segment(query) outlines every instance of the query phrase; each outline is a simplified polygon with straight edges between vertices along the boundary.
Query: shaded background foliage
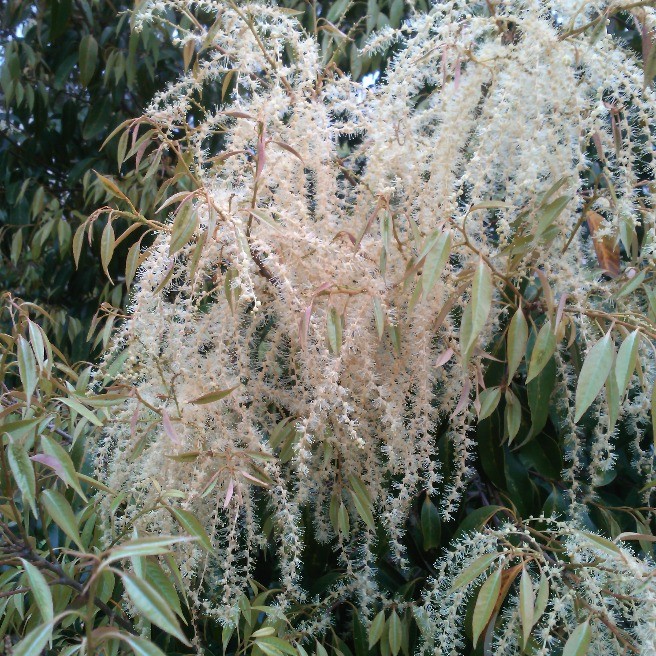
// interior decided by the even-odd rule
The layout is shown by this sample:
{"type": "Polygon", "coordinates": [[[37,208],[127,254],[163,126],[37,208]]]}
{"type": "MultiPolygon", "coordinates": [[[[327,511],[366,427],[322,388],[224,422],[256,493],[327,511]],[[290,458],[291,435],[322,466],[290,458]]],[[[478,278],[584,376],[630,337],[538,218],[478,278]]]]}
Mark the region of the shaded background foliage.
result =
{"type": "MultiPolygon", "coordinates": [[[[101,145],[118,124],[140,115],[154,93],[191,63],[191,55],[174,46],[172,29],[164,24],[135,33],[130,31],[130,2],[81,0],[24,1],[10,0],[2,7],[0,84],[0,286],[13,296],[42,306],[49,314],[36,316],[52,343],[70,362],[92,359],[109,339],[108,329],[89,339],[90,330],[104,325],[93,321],[102,303],[120,312],[130,298],[124,274],[128,249],[141,235],[136,231],[116,249],[108,268],[114,284],[109,282],[101,264],[100,246],[103,221],[94,222],[94,238],[82,248],[79,267],[74,266],[72,236],[88,214],[114,195],[98,181],[94,171],[114,177],[122,192],[148,217],[158,216],[156,197],[162,182],[175,174],[175,162],[144,157],[136,168],[127,164],[117,171],[118,136],[101,145]]],[[[444,526],[430,498],[417,497],[406,540],[414,567],[403,573],[389,563],[381,531],[377,562],[381,586],[409,599],[418,598],[421,582],[434,571],[431,563],[450,540],[512,510],[523,516],[564,512],[566,483],[561,480],[564,444],[550,399],[555,390],[555,372],[548,366],[534,385],[524,385],[521,374],[513,387],[523,407],[521,428],[512,450],[505,442],[502,408],[479,423],[476,432],[478,467],[456,521],[444,526]],[[538,439],[529,433],[533,424],[540,424],[538,439]]],[[[396,28],[411,9],[400,0],[315,2],[286,1],[285,6],[305,12],[301,19],[307,29],[320,31],[324,57],[355,78],[379,76],[390,53],[362,59],[357,50],[369,33],[388,24],[396,28]]],[[[588,527],[615,536],[623,531],[650,532],[645,509],[639,508],[638,482],[623,447],[620,430],[618,465],[598,493],[598,501],[591,509],[588,527]]],[[[94,424],[90,420],[76,432],[80,417],[67,411],[52,393],[43,395],[44,414],[56,409],[60,419],[42,429],[72,452],[72,466],[84,470],[85,436],[94,424]]],[[[314,543],[308,518],[305,565],[307,586],[311,594],[328,588],[340,575],[334,552],[327,546],[314,543]]],[[[366,656],[370,651],[364,627],[348,608],[338,608],[336,630],[327,641],[344,656],[366,656]]],[[[62,572],[47,554],[48,541],[67,540],[35,520],[27,523],[37,545],[32,553],[21,538],[26,555],[61,578],[87,577],[87,570],[62,572]]],[[[93,511],[61,480],[58,484],[81,520],[83,548],[91,550],[94,544],[93,511]]],[[[19,361],[20,335],[28,332],[27,311],[15,309],[0,316],[2,332],[13,335],[9,349],[19,361]]],[[[4,405],[26,401],[16,390],[20,366],[2,368],[4,405]]],[[[641,36],[619,15],[608,27],[631,44],[637,54],[643,50],[641,36]]],[[[204,630],[211,654],[235,644],[234,639],[213,625],[204,630]]],[[[403,616],[400,650],[410,655],[418,630],[409,616],[403,616]]],[[[265,622],[245,601],[242,637],[265,622]]],[[[448,441],[435,429],[445,474],[453,459],[448,441]]],[[[258,582],[267,588],[276,584],[276,569],[264,566],[258,573],[258,582]]],[[[225,100],[224,89],[207,89],[202,98],[206,107],[225,100]]],[[[491,364],[486,376],[487,386],[499,385],[505,372],[491,364]]],[[[24,492],[18,485],[11,493],[21,511],[25,512],[24,492]]],[[[38,489],[56,485],[47,475],[38,479],[38,489]]],[[[123,590],[117,585],[105,600],[120,599],[123,590]]],[[[387,638],[376,647],[385,656],[391,649],[387,638]]],[[[79,390],[89,380],[80,367],[79,390]]],[[[12,483],[4,479],[5,497],[12,483]]],[[[73,635],[80,627],[71,623],[69,630],[73,635]]],[[[415,10],[427,9],[419,2],[415,10]]]]}

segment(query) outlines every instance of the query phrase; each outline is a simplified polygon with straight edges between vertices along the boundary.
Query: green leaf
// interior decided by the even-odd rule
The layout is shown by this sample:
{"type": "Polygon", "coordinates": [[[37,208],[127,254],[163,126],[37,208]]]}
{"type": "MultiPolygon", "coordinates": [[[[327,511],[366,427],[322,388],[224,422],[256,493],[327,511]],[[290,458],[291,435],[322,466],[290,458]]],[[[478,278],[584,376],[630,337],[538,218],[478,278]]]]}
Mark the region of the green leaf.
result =
{"type": "Polygon", "coordinates": [[[577,385],[575,403],[575,416],[574,421],[578,422],[597,396],[604,384],[612,368],[614,357],[614,347],[609,332],[591,348],[582,366],[577,385]]]}
{"type": "Polygon", "coordinates": [[[190,202],[179,208],[174,220],[171,230],[171,239],[169,249],[169,255],[173,255],[187,244],[197,229],[199,221],[198,213],[194,209],[190,202]]]}
{"type": "Polygon", "coordinates": [[[36,494],[36,481],[33,466],[23,444],[16,441],[9,443],[7,451],[10,468],[23,498],[30,506],[35,516],[38,515],[35,502],[36,494]]]}
{"type": "Polygon", "coordinates": [[[194,537],[198,538],[199,542],[203,548],[209,552],[213,551],[210,539],[199,521],[191,512],[169,506],[167,508],[187,533],[194,537]]]}
{"type": "Polygon", "coordinates": [[[388,622],[388,637],[390,649],[393,656],[397,656],[401,648],[403,633],[403,628],[399,617],[396,610],[392,610],[388,622]]]}
{"type": "Polygon", "coordinates": [[[541,328],[537,336],[532,352],[528,370],[527,383],[537,376],[542,370],[550,359],[555,351],[557,343],[555,334],[553,333],[550,321],[546,321],[541,328]]]}
{"type": "Polygon", "coordinates": [[[51,623],[54,615],[52,594],[45,578],[41,572],[31,563],[23,559],[21,559],[29,584],[30,589],[40,613],[43,621],[47,623],[51,623]]]}
{"type": "Polygon", "coordinates": [[[465,587],[486,571],[495,560],[499,557],[500,553],[492,553],[480,556],[476,559],[455,578],[447,594],[450,594],[456,590],[465,587]]]}
{"type": "Polygon", "coordinates": [[[493,611],[498,599],[501,587],[501,578],[504,567],[499,567],[483,584],[480,589],[474,609],[472,624],[473,644],[476,645],[481,634],[491,618],[493,611]]]}
{"type": "Polygon", "coordinates": [[[41,445],[44,453],[56,459],[60,466],[55,470],[59,476],[65,483],[76,491],[85,502],[86,498],[80,485],[74,465],[69,455],[63,447],[49,436],[42,435],[41,440],[41,445]]]}
{"type": "Polygon", "coordinates": [[[285,653],[291,656],[296,656],[296,649],[287,641],[272,635],[258,637],[257,643],[260,648],[262,644],[268,645],[276,649],[281,653],[285,653]]]}
{"type": "Polygon", "coordinates": [[[385,318],[380,299],[376,296],[373,300],[374,312],[374,318],[377,332],[379,340],[383,337],[385,325],[385,318]]]}
{"type": "Polygon", "coordinates": [[[482,420],[490,416],[497,407],[501,397],[501,389],[498,387],[491,387],[482,391],[479,396],[480,406],[480,410],[477,419],[482,420]]]}
{"type": "Polygon", "coordinates": [[[22,641],[15,645],[11,653],[14,656],[40,656],[43,650],[51,637],[53,627],[51,622],[47,622],[39,625],[27,634],[22,641]]]}
{"type": "Polygon", "coordinates": [[[588,619],[584,623],[576,627],[569,637],[563,649],[562,656],[586,656],[592,637],[592,632],[588,619]]]}
{"type": "Polygon", "coordinates": [[[622,399],[627,388],[636,366],[639,347],[640,335],[638,329],[629,334],[620,346],[615,364],[615,376],[620,399],[622,399]]]}
{"type": "Polygon", "coordinates": [[[96,69],[98,54],[98,45],[95,39],[91,34],[86,34],[81,40],[79,48],[79,59],[80,81],[83,86],[87,86],[91,80],[96,69]]]}
{"type": "Polygon", "coordinates": [[[109,265],[113,256],[115,244],[115,236],[111,221],[108,220],[102,233],[100,246],[101,262],[103,270],[108,278],[112,281],[108,268],[109,265]]]}
{"type": "Polygon", "coordinates": [[[533,618],[535,623],[540,619],[546,609],[549,597],[549,580],[542,572],[540,579],[536,599],[533,618]]]}
{"type": "Polygon", "coordinates": [[[381,610],[375,617],[371,623],[369,629],[369,640],[368,644],[370,650],[379,641],[384,631],[386,622],[385,611],[381,610]]]}
{"type": "Polygon", "coordinates": [[[510,384],[525,354],[528,340],[528,326],[523,311],[520,305],[508,327],[507,342],[508,373],[507,379],[510,384]]]}
{"type": "Polygon", "coordinates": [[[330,307],[327,316],[327,333],[329,346],[332,353],[336,355],[340,353],[342,342],[342,320],[335,307],[330,307]]]}
{"type": "Polygon", "coordinates": [[[372,503],[367,489],[361,479],[353,475],[349,475],[348,479],[352,487],[349,491],[353,499],[357,511],[368,527],[375,532],[375,524],[372,509],[372,503]]]}
{"type": "Polygon", "coordinates": [[[78,546],[81,551],[84,551],[84,546],[81,540],[78,530],[78,524],[72,509],[67,500],[58,492],[54,490],[45,490],[41,495],[41,499],[46,511],[51,518],[74,543],[78,546]]]}
{"type": "Polygon", "coordinates": [[[556,379],[556,364],[553,358],[550,358],[547,363],[538,376],[532,379],[527,385],[527,394],[532,423],[531,430],[532,435],[538,434],[545,426],[549,416],[550,404],[551,396],[555,387],[556,379]]]}
{"type": "Polygon", "coordinates": [[[522,411],[520,401],[510,389],[506,389],[505,396],[506,405],[505,408],[505,424],[507,431],[510,445],[518,433],[521,425],[522,411]]]}
{"type": "Polygon", "coordinates": [[[423,547],[425,551],[439,547],[441,538],[441,522],[439,512],[428,496],[426,496],[421,511],[421,527],[423,542],[423,547]]]}
{"type": "Polygon", "coordinates": [[[525,647],[530,636],[533,627],[535,623],[534,617],[535,599],[533,584],[525,566],[522,570],[519,589],[519,612],[522,628],[523,646],[525,647]]]}
{"type": "Polygon", "coordinates": [[[442,271],[450,255],[451,243],[451,236],[450,232],[440,232],[439,238],[432,244],[425,258],[424,265],[422,271],[422,288],[423,298],[426,299],[442,271]]]}
{"type": "Polygon", "coordinates": [[[173,610],[168,606],[155,588],[146,581],[126,572],[121,572],[121,576],[125,590],[139,612],[148,620],[163,630],[174,636],[184,644],[189,647],[190,644],[183,633],[173,610]]]}
{"type": "Polygon", "coordinates": [[[467,337],[467,341],[463,348],[463,352],[469,352],[485,325],[491,308],[491,304],[493,288],[491,273],[488,267],[481,257],[474,275],[472,290],[472,297],[469,306],[471,309],[471,323],[467,337]]]}
{"type": "Polygon", "coordinates": [[[54,399],[63,403],[73,410],[77,412],[94,425],[100,427],[102,426],[102,421],[79,401],[72,397],[61,397],[54,399]]]}
{"type": "Polygon", "coordinates": [[[538,211],[537,218],[537,224],[536,237],[542,235],[563,211],[571,199],[571,196],[561,196],[543,207],[538,211]]]}
{"type": "Polygon", "coordinates": [[[31,402],[31,398],[36,389],[37,383],[37,374],[36,361],[31,347],[28,341],[22,335],[18,337],[17,352],[17,357],[19,373],[27,400],[27,407],[29,408],[31,402]]]}
{"type": "Polygon", "coordinates": [[[184,536],[151,536],[128,541],[111,548],[107,553],[107,556],[104,561],[107,564],[121,559],[161,555],[168,553],[172,545],[182,542],[188,541],[192,538],[184,536]]]}
{"type": "Polygon", "coordinates": [[[121,638],[132,650],[136,656],[167,656],[155,644],[143,638],[125,633],[121,633],[121,638]]]}
{"type": "Polygon", "coordinates": [[[213,391],[189,401],[189,403],[198,405],[211,403],[222,399],[228,396],[236,389],[241,385],[236,385],[226,389],[213,391]]]}

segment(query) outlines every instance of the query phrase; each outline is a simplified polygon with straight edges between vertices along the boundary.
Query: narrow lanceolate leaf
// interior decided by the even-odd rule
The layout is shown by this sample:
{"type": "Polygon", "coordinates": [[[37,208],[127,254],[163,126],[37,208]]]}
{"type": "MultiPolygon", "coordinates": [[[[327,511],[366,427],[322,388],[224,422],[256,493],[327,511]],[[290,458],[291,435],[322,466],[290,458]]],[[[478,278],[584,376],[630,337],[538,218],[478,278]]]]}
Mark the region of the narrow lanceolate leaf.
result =
{"type": "Polygon", "coordinates": [[[86,501],[86,498],[80,485],[74,465],[69,455],[63,447],[50,437],[43,435],[41,438],[41,443],[44,453],[55,459],[58,465],[55,469],[59,477],[63,480],[65,484],[73,488],[79,494],[82,499],[86,501]]]}
{"type": "Polygon", "coordinates": [[[403,633],[401,621],[395,609],[393,610],[390,615],[388,622],[388,637],[390,649],[392,656],[397,656],[401,648],[403,633]]]}
{"type": "Polygon", "coordinates": [[[576,627],[569,637],[563,649],[562,656],[584,656],[588,653],[588,649],[592,638],[592,633],[589,621],[587,621],[576,627]]]}
{"type": "Polygon", "coordinates": [[[54,615],[52,594],[45,578],[38,568],[26,560],[21,559],[28,581],[30,589],[40,613],[43,621],[48,623],[52,621],[54,615]]]}
{"type": "Polygon", "coordinates": [[[484,390],[479,394],[480,408],[478,416],[479,420],[483,420],[492,414],[498,405],[501,397],[501,389],[498,387],[492,387],[484,390]]]}
{"type": "Polygon", "coordinates": [[[421,529],[423,540],[423,544],[424,550],[436,549],[440,545],[441,531],[441,522],[439,512],[427,495],[421,509],[421,529]]]}
{"type": "Polygon", "coordinates": [[[534,618],[535,598],[533,586],[530,576],[524,566],[520,581],[519,606],[520,621],[522,626],[523,646],[525,647],[527,643],[534,625],[534,618]]]}
{"type": "Polygon", "coordinates": [[[617,356],[615,364],[615,376],[620,399],[623,398],[625,392],[636,367],[640,335],[638,330],[636,330],[628,335],[620,347],[617,356]]]}
{"type": "Polygon", "coordinates": [[[614,357],[614,350],[612,340],[609,332],[591,348],[582,366],[577,385],[575,403],[575,422],[578,422],[596,398],[604,384],[612,368],[614,357]]]}
{"type": "Polygon", "coordinates": [[[109,219],[102,232],[100,250],[101,258],[101,262],[103,270],[108,278],[112,281],[108,268],[109,265],[113,256],[115,244],[115,235],[111,221],[109,219]]]}
{"type": "Polygon", "coordinates": [[[190,644],[183,633],[174,612],[165,602],[154,587],[146,581],[126,572],[122,572],[121,575],[124,587],[129,597],[139,612],[148,620],[163,630],[174,636],[184,644],[190,647],[190,644]]]}
{"type": "Polygon", "coordinates": [[[491,273],[488,267],[481,258],[473,278],[472,297],[470,302],[471,312],[471,325],[469,330],[468,341],[464,348],[465,353],[469,351],[485,326],[491,307],[493,287],[491,273]]]}
{"type": "Polygon", "coordinates": [[[426,299],[440,275],[450,255],[451,243],[451,234],[444,231],[433,245],[426,256],[422,272],[422,288],[423,298],[426,299]]]}
{"type": "Polygon", "coordinates": [[[171,240],[169,248],[169,255],[173,255],[187,244],[197,229],[199,221],[198,214],[194,209],[190,203],[186,203],[178,210],[173,223],[171,231],[171,240]]]}
{"type": "Polygon", "coordinates": [[[376,616],[369,627],[369,649],[372,649],[382,636],[386,624],[385,611],[381,610],[376,616]]]}
{"type": "Polygon", "coordinates": [[[17,352],[17,358],[20,376],[27,399],[27,405],[29,407],[32,396],[36,388],[37,382],[37,374],[36,361],[31,347],[28,341],[22,336],[18,337],[17,352]]]}
{"type": "Polygon", "coordinates": [[[547,578],[543,573],[540,578],[533,615],[534,623],[537,623],[546,609],[549,597],[549,582],[547,578]]]}
{"type": "Polygon", "coordinates": [[[191,512],[177,508],[169,507],[167,508],[186,532],[190,535],[198,539],[199,543],[208,551],[212,551],[212,546],[209,538],[207,534],[199,521],[191,512]]]}
{"type": "Polygon", "coordinates": [[[239,387],[239,384],[234,386],[226,389],[213,391],[208,393],[189,401],[189,403],[199,405],[215,402],[224,398],[230,395],[233,391],[239,387]]]}
{"type": "Polygon", "coordinates": [[[87,408],[78,400],[72,397],[58,397],[56,400],[60,401],[79,414],[93,424],[98,427],[102,426],[102,421],[91,411],[87,408]]]}
{"type": "Polygon", "coordinates": [[[563,211],[571,199],[571,196],[561,196],[546,205],[539,210],[537,216],[537,225],[536,236],[540,236],[547,230],[563,211]]]}
{"type": "Polygon", "coordinates": [[[32,463],[23,444],[16,441],[9,444],[7,452],[10,468],[16,483],[22,495],[23,500],[28,503],[31,508],[33,513],[37,516],[36,502],[35,504],[36,492],[36,481],[32,463]]]}
{"type": "Polygon", "coordinates": [[[476,646],[478,639],[490,620],[499,596],[503,567],[500,567],[486,580],[479,591],[474,610],[472,624],[473,644],[476,646]]]}
{"type": "Polygon", "coordinates": [[[46,622],[39,625],[31,631],[17,644],[13,648],[11,652],[12,656],[40,656],[43,650],[50,639],[52,632],[52,622],[46,622]]]}
{"type": "Polygon", "coordinates": [[[556,348],[557,343],[556,338],[551,326],[551,322],[547,321],[543,325],[538,333],[532,352],[528,370],[527,381],[528,382],[537,376],[544,368],[554,353],[556,348]]]}
{"type": "Polygon", "coordinates": [[[83,86],[87,86],[91,80],[96,69],[98,56],[98,44],[93,35],[87,34],[81,40],[79,48],[79,61],[80,81],[83,86]]]}
{"type": "Polygon", "coordinates": [[[342,342],[342,320],[335,307],[330,307],[327,317],[327,333],[329,346],[332,353],[336,355],[340,353],[342,342]]]}
{"type": "Polygon", "coordinates": [[[362,481],[356,476],[350,475],[348,478],[352,489],[350,491],[352,497],[357,511],[366,524],[372,531],[376,529],[372,509],[372,503],[368,492],[362,481]]]}
{"type": "Polygon", "coordinates": [[[373,301],[374,311],[374,318],[377,332],[379,340],[383,337],[385,325],[385,318],[381,303],[379,298],[375,297],[373,301]]]}
{"type": "Polygon", "coordinates": [[[512,391],[508,388],[505,393],[506,406],[505,409],[505,423],[508,435],[509,445],[518,434],[521,424],[521,420],[522,414],[520,401],[512,391]]]}
{"type": "Polygon", "coordinates": [[[165,654],[153,643],[146,639],[125,633],[120,633],[121,640],[125,642],[132,650],[136,656],[165,656],[165,654]]]}
{"type": "Polygon", "coordinates": [[[476,559],[456,577],[447,593],[448,594],[460,588],[464,588],[487,570],[494,561],[498,558],[499,554],[497,553],[492,553],[490,554],[486,554],[476,559]]]}
{"type": "Polygon", "coordinates": [[[508,373],[507,377],[508,383],[512,380],[525,354],[528,338],[528,326],[521,305],[517,310],[511,321],[508,329],[507,340],[508,373]]]}
{"type": "Polygon", "coordinates": [[[46,512],[55,523],[64,533],[70,539],[78,546],[80,550],[84,551],[84,547],[79,534],[77,521],[71,507],[65,497],[55,490],[47,490],[42,493],[40,497],[46,512]]]}
{"type": "Polygon", "coordinates": [[[141,538],[126,542],[114,547],[107,552],[107,556],[104,561],[107,564],[121,559],[161,555],[168,553],[172,545],[181,542],[188,541],[193,538],[176,536],[154,536],[141,538]]]}

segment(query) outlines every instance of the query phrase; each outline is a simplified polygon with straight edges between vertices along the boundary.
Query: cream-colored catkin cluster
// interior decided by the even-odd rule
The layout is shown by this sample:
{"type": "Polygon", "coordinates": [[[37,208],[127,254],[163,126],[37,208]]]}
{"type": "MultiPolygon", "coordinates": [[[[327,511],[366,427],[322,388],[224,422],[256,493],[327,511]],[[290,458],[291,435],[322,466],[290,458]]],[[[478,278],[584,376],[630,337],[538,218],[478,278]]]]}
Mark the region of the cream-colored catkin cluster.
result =
{"type": "MultiPolygon", "coordinates": [[[[145,116],[163,148],[185,154],[177,169],[194,182],[184,210],[197,225],[189,243],[171,253],[177,230],[172,207],[172,231],[160,233],[139,271],[130,314],[107,360],[125,358],[120,378],[134,388],[133,397],[112,420],[98,449],[102,477],[126,495],[127,508],[104,513],[112,536],[136,526],[173,534],[179,528],[166,504],[190,510],[211,537],[214,553],[190,546],[179,558],[184,574],[205,612],[232,623],[267,528],[276,543],[283,604],[308,600],[299,583],[304,544],[299,516],[308,508],[318,540],[334,544],[346,575],[318,606],[307,631],[326,626],[322,612],[343,595],[357,597],[365,616],[382,599],[371,564],[376,536],[358,504],[367,499],[399,565],[406,563],[402,539],[408,511],[418,493],[444,491],[440,508],[446,520],[453,515],[469,479],[475,453],[475,404],[486,363],[484,349],[520,303],[505,281],[535,280],[539,269],[558,301],[566,293],[566,337],[583,326],[584,350],[602,334],[592,310],[644,313],[647,303],[639,293],[612,300],[628,274],[604,281],[586,230],[579,228],[583,206],[589,202],[604,216],[601,230],[631,250],[636,226],[653,235],[654,217],[635,167],[640,159],[643,176],[652,175],[654,92],[643,88],[642,66],[610,35],[576,31],[610,5],[569,1],[441,2],[380,39],[396,42],[396,53],[382,81],[361,85],[322,61],[317,38],[302,31],[293,14],[268,3],[159,1],[141,3],[135,23],[201,12],[216,19],[209,31],[188,17],[175,33],[201,53],[186,75],[156,96],[145,116]],[[460,310],[473,303],[475,271],[483,267],[492,281],[491,307],[469,353],[463,353],[460,310]],[[544,195],[560,181],[556,195],[572,197],[550,226],[549,237],[516,256],[511,251],[518,235],[534,233],[544,195]],[[442,481],[435,448],[438,426],[454,442],[454,474],[442,481]],[[448,238],[447,252],[430,285],[426,283],[429,244],[448,238]],[[220,89],[230,75],[226,104],[201,111],[202,89],[220,89]],[[592,149],[604,170],[596,186],[590,185],[592,149]],[[208,402],[193,402],[223,389],[225,396],[208,402]]],[[[577,433],[571,417],[573,376],[563,340],[559,368],[572,478],[591,481],[586,463],[594,458],[597,470],[612,462],[612,445],[591,449],[577,433]]],[[[644,346],[641,375],[648,384],[656,374],[652,352],[644,346]]],[[[646,476],[651,470],[651,456],[636,437],[636,455],[646,476]]],[[[642,403],[640,394],[623,405],[629,414],[642,403]]],[[[654,255],[647,247],[633,261],[642,263],[654,255]]],[[[638,434],[647,425],[632,414],[638,434]]],[[[600,422],[607,415],[600,396],[600,422]]]]}
{"type": "Polygon", "coordinates": [[[528,521],[522,529],[511,523],[463,536],[437,564],[437,571],[423,595],[423,604],[414,611],[422,634],[421,652],[438,656],[456,656],[465,644],[464,632],[465,616],[472,598],[476,599],[480,585],[499,569],[509,582],[504,608],[493,635],[482,637],[491,653],[508,656],[524,652],[527,643],[532,653],[545,656],[559,652],[576,629],[588,623],[590,630],[588,653],[612,655],[630,652],[646,656],[656,652],[656,584],[654,580],[656,565],[649,559],[637,558],[627,542],[609,540],[568,523],[541,518],[528,521]],[[528,580],[520,583],[523,575],[528,580]]]}

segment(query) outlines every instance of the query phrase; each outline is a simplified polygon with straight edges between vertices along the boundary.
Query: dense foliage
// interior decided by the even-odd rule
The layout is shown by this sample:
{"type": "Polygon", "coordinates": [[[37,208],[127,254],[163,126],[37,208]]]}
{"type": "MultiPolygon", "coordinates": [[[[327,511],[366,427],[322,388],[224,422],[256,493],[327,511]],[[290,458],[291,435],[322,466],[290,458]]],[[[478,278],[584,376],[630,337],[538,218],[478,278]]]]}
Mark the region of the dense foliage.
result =
{"type": "Polygon", "coordinates": [[[134,15],[118,17],[103,3],[10,3],[6,15],[20,27],[5,47],[2,81],[6,113],[3,277],[8,281],[2,318],[0,629],[8,654],[185,653],[344,656],[431,654],[652,654],[656,632],[653,527],[656,304],[653,287],[656,216],[653,205],[656,48],[652,44],[656,15],[647,2],[448,2],[431,7],[339,2],[299,7],[263,3],[140,1],[134,15]],[[45,81],[41,100],[31,99],[21,75],[48,76],[61,52],[69,52],[61,86],[45,81]],[[86,124],[112,101],[123,113],[91,135],[86,124]],[[105,355],[95,365],[67,363],[100,347],[105,355]],[[70,140],[63,119],[73,114],[82,139],[70,140]],[[84,87],[88,107],[62,99],[84,87]],[[41,160],[43,130],[57,143],[41,160]],[[75,160],[80,178],[56,176],[75,160]],[[95,347],[86,342],[85,320],[96,337],[95,347]],[[26,158],[27,174],[11,164],[26,158]]]}

